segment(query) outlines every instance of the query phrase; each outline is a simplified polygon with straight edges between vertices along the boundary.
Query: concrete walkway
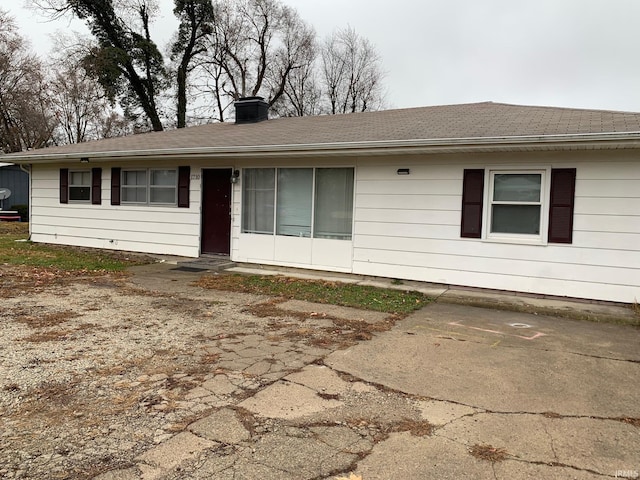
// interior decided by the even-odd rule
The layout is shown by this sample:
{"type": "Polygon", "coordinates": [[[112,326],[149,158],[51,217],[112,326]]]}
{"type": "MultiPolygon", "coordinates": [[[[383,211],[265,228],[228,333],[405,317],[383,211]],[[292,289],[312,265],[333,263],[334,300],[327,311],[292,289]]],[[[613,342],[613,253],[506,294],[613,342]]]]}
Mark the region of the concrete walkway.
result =
{"type": "Polygon", "coordinates": [[[255,275],[283,275],[305,279],[315,279],[364,285],[410,291],[419,291],[441,303],[448,303],[546,315],[566,318],[634,325],[640,325],[640,311],[628,305],[605,302],[595,302],[517,293],[468,288],[406,280],[398,281],[387,278],[304,270],[293,268],[281,268],[266,266],[245,266],[226,267],[227,272],[255,275]]]}
{"type": "MultiPolygon", "coordinates": [[[[348,326],[361,322],[371,325],[388,321],[385,315],[339,307],[290,301],[277,305],[278,332],[233,333],[210,348],[220,359],[215,372],[189,393],[187,401],[203,404],[203,416],[135,459],[129,467],[99,475],[98,480],[239,479],[336,479],[354,474],[365,480],[405,478],[426,479],[500,479],[528,478],[569,479],[640,478],[640,331],[637,327],[596,323],[444,303],[433,303],[371,338],[345,349],[340,347],[339,336],[351,334],[348,326]]],[[[145,270],[134,281],[138,286],[206,297],[207,293],[189,285],[199,274],[156,267],[145,270]]]]}

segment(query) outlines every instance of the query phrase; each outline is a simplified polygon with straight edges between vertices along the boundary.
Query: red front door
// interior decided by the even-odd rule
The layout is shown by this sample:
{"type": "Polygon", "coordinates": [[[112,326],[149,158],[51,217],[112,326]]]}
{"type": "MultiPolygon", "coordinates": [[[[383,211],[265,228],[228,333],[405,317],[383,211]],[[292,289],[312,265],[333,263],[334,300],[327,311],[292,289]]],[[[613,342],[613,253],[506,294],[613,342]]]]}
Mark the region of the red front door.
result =
{"type": "Polygon", "coordinates": [[[203,169],[202,186],[203,191],[202,200],[202,226],[201,249],[202,253],[224,254],[228,255],[230,250],[231,212],[231,181],[232,169],[203,169]]]}

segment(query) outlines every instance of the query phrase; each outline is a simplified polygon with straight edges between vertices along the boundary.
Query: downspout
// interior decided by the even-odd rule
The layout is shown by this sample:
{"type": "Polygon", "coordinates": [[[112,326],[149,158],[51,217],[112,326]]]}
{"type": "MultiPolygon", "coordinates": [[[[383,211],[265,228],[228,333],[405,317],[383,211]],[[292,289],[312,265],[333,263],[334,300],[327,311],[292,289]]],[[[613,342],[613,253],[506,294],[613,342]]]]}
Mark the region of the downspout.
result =
{"type": "Polygon", "coordinates": [[[27,241],[31,241],[32,229],[32,224],[31,220],[32,210],[32,177],[31,172],[32,168],[32,164],[27,165],[21,164],[19,166],[21,170],[28,174],[29,182],[29,190],[28,197],[29,201],[28,208],[29,235],[27,241]]]}

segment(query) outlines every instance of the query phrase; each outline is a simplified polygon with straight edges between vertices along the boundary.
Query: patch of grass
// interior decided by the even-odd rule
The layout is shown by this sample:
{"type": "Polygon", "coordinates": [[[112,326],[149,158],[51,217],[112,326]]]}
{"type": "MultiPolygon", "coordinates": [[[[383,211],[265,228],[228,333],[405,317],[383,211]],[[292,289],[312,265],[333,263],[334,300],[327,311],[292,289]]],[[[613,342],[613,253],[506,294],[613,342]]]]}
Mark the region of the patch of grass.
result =
{"type": "Polygon", "coordinates": [[[27,241],[28,235],[28,223],[0,222],[0,264],[52,268],[67,271],[80,271],[85,272],[106,271],[113,272],[122,271],[130,266],[139,264],[150,263],[147,259],[140,257],[129,257],[126,253],[43,244],[38,244],[27,241]]]}
{"type": "Polygon", "coordinates": [[[203,276],[195,284],[203,288],[267,295],[327,304],[331,304],[390,313],[403,314],[408,314],[426,305],[431,300],[420,292],[389,289],[320,280],[312,280],[300,279],[283,276],[269,276],[230,274],[229,275],[203,276]]]}

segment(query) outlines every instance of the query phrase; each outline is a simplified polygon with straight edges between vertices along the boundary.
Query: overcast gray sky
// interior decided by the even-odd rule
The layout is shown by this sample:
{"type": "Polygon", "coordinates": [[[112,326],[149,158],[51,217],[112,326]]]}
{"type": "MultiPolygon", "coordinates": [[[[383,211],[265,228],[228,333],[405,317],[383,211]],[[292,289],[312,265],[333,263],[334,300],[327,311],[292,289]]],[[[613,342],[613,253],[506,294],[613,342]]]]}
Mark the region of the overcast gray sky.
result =
{"type": "MultiPolygon", "coordinates": [[[[640,111],[640,1],[632,0],[283,0],[287,4],[296,8],[302,17],[313,25],[321,39],[335,29],[349,25],[375,45],[381,55],[386,77],[388,107],[393,108],[487,101],[534,105],[640,111]]],[[[52,41],[46,36],[58,29],[67,30],[77,25],[42,23],[42,19],[21,7],[21,0],[1,0],[2,4],[16,19],[23,34],[30,39],[35,50],[44,55],[52,41]]],[[[154,27],[162,47],[176,27],[172,13],[173,0],[160,0],[163,16],[154,27]]]]}

